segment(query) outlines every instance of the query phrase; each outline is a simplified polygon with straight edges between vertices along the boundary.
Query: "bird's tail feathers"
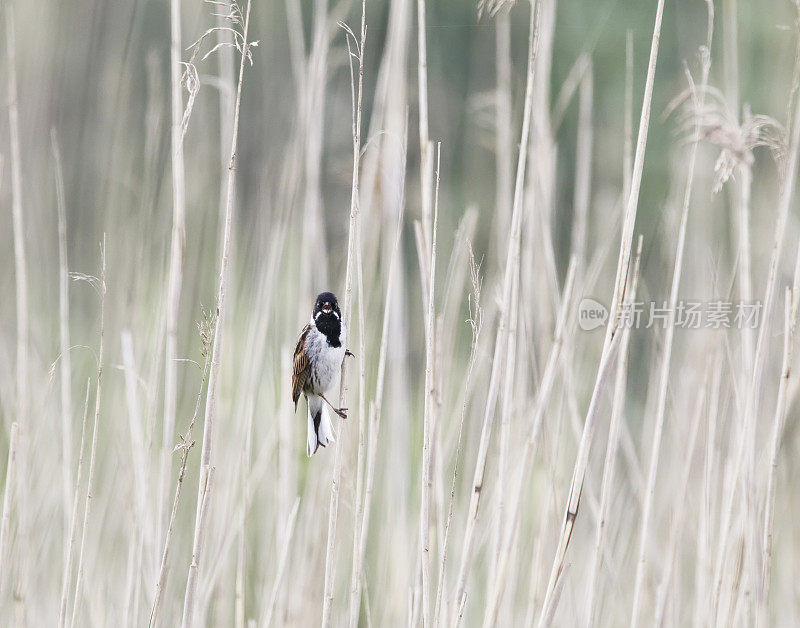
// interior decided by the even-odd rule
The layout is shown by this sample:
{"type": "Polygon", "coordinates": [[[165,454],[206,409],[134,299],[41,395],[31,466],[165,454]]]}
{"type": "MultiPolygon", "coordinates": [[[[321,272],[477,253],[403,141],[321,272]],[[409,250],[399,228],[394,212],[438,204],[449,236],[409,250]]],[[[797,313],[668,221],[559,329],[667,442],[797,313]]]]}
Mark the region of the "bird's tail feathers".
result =
{"type": "Polygon", "coordinates": [[[308,403],[308,412],[307,455],[309,458],[316,452],[320,445],[324,447],[335,441],[333,428],[328,410],[325,405],[318,406],[312,410],[312,405],[317,405],[308,403]]]}

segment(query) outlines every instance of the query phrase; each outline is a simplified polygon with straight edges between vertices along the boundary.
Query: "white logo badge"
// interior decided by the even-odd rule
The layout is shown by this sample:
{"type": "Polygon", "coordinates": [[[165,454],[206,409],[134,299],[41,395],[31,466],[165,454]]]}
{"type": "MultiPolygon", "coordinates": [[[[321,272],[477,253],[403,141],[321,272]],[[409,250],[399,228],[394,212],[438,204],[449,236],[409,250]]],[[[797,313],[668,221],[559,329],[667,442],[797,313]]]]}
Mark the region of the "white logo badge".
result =
{"type": "Polygon", "coordinates": [[[588,297],[581,300],[579,306],[578,320],[580,328],[585,331],[591,331],[597,328],[605,325],[608,319],[608,310],[604,305],[593,299],[588,297]]]}

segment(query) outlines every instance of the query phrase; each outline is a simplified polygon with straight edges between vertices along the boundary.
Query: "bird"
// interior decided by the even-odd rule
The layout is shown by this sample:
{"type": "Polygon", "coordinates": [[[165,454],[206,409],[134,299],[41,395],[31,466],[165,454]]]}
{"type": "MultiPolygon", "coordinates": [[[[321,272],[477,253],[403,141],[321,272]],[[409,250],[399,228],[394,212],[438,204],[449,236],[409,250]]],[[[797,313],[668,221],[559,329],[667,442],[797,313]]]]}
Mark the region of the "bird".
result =
{"type": "Polygon", "coordinates": [[[307,455],[309,459],[318,449],[320,445],[324,447],[335,441],[333,428],[327,405],[341,418],[347,418],[347,408],[335,408],[324,395],[332,386],[340,370],[345,356],[353,354],[346,349],[346,327],[342,317],[336,296],[330,292],[322,292],[317,297],[309,323],[301,331],[294,353],[292,375],[292,400],[296,411],[301,392],[306,397],[308,422],[307,429],[307,455]]]}

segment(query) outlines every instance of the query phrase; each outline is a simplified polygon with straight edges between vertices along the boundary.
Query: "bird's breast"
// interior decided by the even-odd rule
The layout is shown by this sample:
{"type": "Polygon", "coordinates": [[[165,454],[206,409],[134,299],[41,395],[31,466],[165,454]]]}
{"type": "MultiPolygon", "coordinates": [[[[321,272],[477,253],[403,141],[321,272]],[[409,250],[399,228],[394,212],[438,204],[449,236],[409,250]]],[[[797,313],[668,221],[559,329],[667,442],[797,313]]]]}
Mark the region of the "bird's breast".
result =
{"type": "MultiPolygon", "coordinates": [[[[339,347],[332,347],[329,343],[326,336],[314,328],[308,337],[306,350],[311,364],[310,388],[312,393],[324,394],[332,385],[339,374],[345,351],[345,346],[343,341],[339,347]]],[[[344,336],[344,331],[340,336],[344,336]]]]}

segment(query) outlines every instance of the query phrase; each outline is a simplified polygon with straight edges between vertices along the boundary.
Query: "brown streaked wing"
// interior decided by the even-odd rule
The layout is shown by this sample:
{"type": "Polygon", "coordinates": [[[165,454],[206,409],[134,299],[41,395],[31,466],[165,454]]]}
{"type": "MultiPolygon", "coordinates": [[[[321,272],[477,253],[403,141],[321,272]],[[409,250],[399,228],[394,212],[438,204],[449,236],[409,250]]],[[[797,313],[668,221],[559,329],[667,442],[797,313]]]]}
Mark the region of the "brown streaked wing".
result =
{"type": "Polygon", "coordinates": [[[310,330],[310,325],[306,325],[302,331],[299,338],[295,349],[293,361],[292,384],[292,399],[296,409],[297,404],[301,393],[306,382],[310,371],[310,363],[305,351],[305,344],[307,336],[310,330]]]}

